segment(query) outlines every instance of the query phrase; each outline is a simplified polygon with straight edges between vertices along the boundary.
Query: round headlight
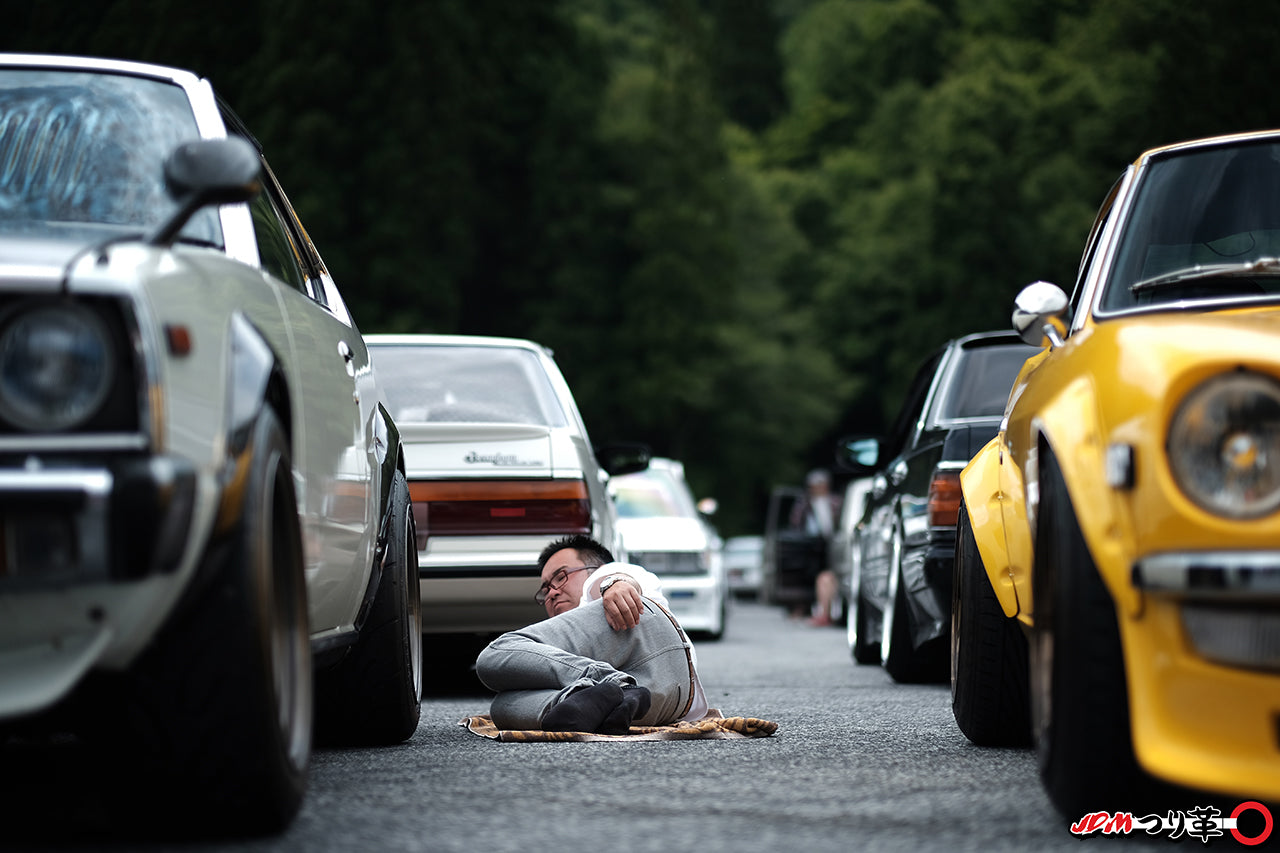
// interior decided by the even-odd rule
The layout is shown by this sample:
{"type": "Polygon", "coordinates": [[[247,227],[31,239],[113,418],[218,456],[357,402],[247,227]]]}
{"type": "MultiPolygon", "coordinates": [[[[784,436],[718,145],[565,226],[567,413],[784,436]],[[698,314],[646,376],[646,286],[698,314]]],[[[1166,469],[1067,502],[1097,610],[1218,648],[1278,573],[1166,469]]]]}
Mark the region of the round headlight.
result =
{"type": "Polygon", "coordinates": [[[110,389],[115,368],[110,336],[103,322],[91,311],[70,303],[50,303],[9,316],[0,329],[0,417],[19,429],[31,431],[63,431],[80,425],[100,408],[110,389]]]}
{"type": "Polygon", "coordinates": [[[1176,413],[1169,429],[1167,452],[1174,478],[1187,497],[1207,511],[1233,518],[1254,518],[1271,513],[1280,507],[1280,383],[1266,376],[1244,372],[1210,379],[1189,394],[1176,413]]]}

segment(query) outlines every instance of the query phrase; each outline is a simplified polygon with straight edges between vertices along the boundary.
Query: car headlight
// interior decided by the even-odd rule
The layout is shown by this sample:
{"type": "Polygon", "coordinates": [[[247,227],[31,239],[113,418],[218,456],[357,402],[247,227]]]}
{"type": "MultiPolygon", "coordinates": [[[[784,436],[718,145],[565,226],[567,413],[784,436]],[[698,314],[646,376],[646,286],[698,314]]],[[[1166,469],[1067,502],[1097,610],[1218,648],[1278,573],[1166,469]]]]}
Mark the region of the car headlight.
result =
{"type": "Polygon", "coordinates": [[[1280,508],[1280,382],[1257,373],[1241,372],[1214,378],[1190,392],[1173,418],[1168,435],[1167,451],[1174,478],[1187,497],[1207,511],[1233,518],[1257,518],[1280,508]]]}
{"type": "Polygon", "coordinates": [[[92,312],[73,303],[50,302],[15,312],[3,320],[0,330],[0,417],[18,429],[30,431],[62,431],[76,427],[94,415],[104,402],[112,383],[115,366],[110,334],[104,323],[92,312]]]}

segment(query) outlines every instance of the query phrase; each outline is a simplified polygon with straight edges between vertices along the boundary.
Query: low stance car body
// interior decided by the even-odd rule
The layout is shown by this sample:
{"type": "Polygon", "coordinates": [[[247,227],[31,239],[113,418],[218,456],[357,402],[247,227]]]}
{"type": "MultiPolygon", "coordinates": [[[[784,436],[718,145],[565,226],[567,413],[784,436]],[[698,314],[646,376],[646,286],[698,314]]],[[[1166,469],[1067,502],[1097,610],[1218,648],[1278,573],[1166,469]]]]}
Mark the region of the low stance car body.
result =
{"type": "Polygon", "coordinates": [[[149,825],[169,820],[179,829],[269,833],[289,824],[305,793],[313,736],[339,742],[394,743],[409,737],[418,724],[421,668],[416,549],[398,432],[387,412],[363,341],[331,277],[255,143],[205,79],[185,71],[135,63],[69,57],[0,55],[0,733],[71,732],[121,751],[138,786],[127,801],[147,805],[149,825]]]}
{"type": "Polygon", "coordinates": [[[1017,296],[1012,322],[1024,339],[1045,349],[1027,362],[1012,389],[998,434],[964,470],[954,579],[952,670],[953,709],[962,731],[977,744],[1036,742],[1042,779],[1054,804],[1072,820],[1088,811],[1174,808],[1173,791],[1207,792],[1223,798],[1280,802],[1280,306],[1280,132],[1212,138],[1143,152],[1111,189],[1092,227],[1071,298],[1056,286],[1037,281],[1017,296]]]}
{"type": "Polygon", "coordinates": [[[883,438],[850,437],[838,449],[838,464],[871,481],[862,512],[849,543],[858,553],[849,581],[849,633],[851,654],[858,663],[879,663],[899,682],[942,681],[947,679],[952,571],[960,470],[997,431],[1012,382],[1026,359],[1037,352],[1011,332],[984,332],[951,339],[924,359],[909,387],[890,431],[883,438]]]}
{"type": "Polygon", "coordinates": [[[593,445],[567,381],[547,348],[526,339],[461,335],[379,334],[366,337],[405,446],[408,482],[415,510],[424,633],[485,636],[519,628],[546,618],[545,609],[533,600],[540,581],[536,561],[543,548],[556,538],[574,534],[588,534],[625,560],[625,550],[607,487],[610,474],[642,469],[648,462],[648,448],[638,444],[593,445]]]}

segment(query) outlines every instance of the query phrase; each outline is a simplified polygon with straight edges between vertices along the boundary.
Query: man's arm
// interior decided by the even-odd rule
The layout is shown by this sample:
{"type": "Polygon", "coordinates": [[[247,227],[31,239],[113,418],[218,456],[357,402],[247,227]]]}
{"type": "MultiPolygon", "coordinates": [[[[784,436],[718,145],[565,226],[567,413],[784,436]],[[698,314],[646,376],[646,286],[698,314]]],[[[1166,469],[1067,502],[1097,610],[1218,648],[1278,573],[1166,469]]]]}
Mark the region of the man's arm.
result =
{"type": "Polygon", "coordinates": [[[623,630],[633,627],[638,623],[643,606],[641,595],[654,599],[665,607],[667,603],[661,589],[661,583],[657,576],[642,567],[624,563],[611,563],[597,568],[584,585],[583,601],[602,599],[607,622],[615,630],[623,630]]]}

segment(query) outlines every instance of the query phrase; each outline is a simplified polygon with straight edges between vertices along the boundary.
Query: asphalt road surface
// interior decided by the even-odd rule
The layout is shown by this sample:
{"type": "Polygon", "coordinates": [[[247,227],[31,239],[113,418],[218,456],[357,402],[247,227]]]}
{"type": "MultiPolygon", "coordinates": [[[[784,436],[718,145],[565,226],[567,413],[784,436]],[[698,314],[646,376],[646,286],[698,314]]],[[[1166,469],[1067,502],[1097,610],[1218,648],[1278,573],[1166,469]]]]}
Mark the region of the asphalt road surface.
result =
{"type": "MultiPolygon", "coordinates": [[[[401,851],[567,851],[743,853],[747,851],[1080,851],[1081,845],[1041,791],[1032,750],[974,748],[954,725],[946,685],[896,686],[880,668],[852,664],[842,629],[816,628],[786,618],[781,609],[736,601],[722,642],[698,642],[700,669],[712,704],[728,715],[761,717],[780,725],[769,738],[665,742],[499,743],[473,735],[458,725],[462,717],[487,711],[487,694],[465,681],[424,699],[421,725],[411,741],[390,749],[317,750],[304,809],[288,832],[279,837],[235,842],[159,842],[141,839],[127,826],[108,837],[81,838],[74,826],[44,815],[25,827],[21,849],[239,851],[334,853],[401,851]]],[[[1111,836],[1083,841],[1097,851],[1148,850],[1169,840],[1111,836]]],[[[1229,835],[1208,846],[1240,849],[1229,835]]],[[[74,803],[77,783],[69,778],[65,796],[74,803]]],[[[14,838],[0,827],[0,849],[14,838]]],[[[3,787],[20,782],[7,774],[3,787]]]]}

